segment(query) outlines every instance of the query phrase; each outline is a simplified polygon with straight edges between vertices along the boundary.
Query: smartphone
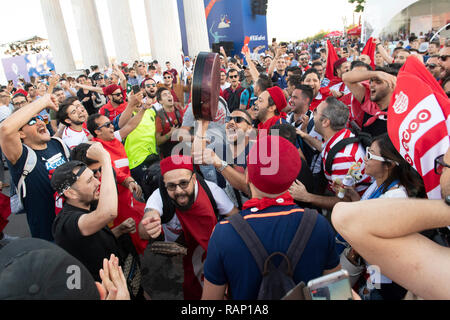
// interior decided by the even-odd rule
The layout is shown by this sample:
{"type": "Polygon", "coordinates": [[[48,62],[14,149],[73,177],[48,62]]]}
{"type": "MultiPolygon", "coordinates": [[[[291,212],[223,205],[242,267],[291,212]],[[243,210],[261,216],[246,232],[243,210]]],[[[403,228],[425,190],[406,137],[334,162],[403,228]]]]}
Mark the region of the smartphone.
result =
{"type": "Polygon", "coordinates": [[[135,94],[139,93],[141,90],[139,85],[133,85],[132,88],[132,92],[135,94]]]}
{"type": "Polygon", "coordinates": [[[313,301],[314,300],[352,300],[352,293],[349,278],[349,273],[345,270],[341,270],[312,280],[308,282],[308,287],[313,301]]]}

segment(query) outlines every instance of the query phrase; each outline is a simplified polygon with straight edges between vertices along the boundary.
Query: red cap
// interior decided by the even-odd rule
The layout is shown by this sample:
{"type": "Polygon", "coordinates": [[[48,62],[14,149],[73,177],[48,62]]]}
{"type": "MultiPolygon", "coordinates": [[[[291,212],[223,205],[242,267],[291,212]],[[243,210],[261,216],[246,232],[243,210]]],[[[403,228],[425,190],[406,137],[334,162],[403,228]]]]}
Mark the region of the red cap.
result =
{"type": "Polygon", "coordinates": [[[23,89],[18,89],[14,94],[14,96],[18,94],[21,94],[25,96],[26,97],[28,96],[28,92],[23,89]]]}
{"type": "Polygon", "coordinates": [[[292,143],[282,137],[276,136],[264,136],[257,141],[250,151],[248,158],[248,163],[247,167],[249,180],[253,185],[261,191],[270,194],[279,194],[287,191],[294,181],[296,180],[301,168],[301,159],[298,151],[292,143]]]}
{"type": "Polygon", "coordinates": [[[282,110],[287,106],[287,102],[284,94],[282,89],[280,87],[276,86],[272,87],[267,89],[276,106],[278,111],[281,113],[282,110]]]}
{"type": "Polygon", "coordinates": [[[338,60],[334,63],[333,68],[334,66],[334,70],[338,69],[343,63],[347,62],[347,58],[342,58],[338,60]]]}
{"type": "Polygon", "coordinates": [[[163,175],[168,172],[173,170],[180,169],[185,169],[189,170],[193,172],[193,167],[192,158],[188,156],[174,155],[171,156],[166,158],[161,161],[160,164],[161,175],[163,175]]]}
{"type": "Polygon", "coordinates": [[[104,88],[103,89],[104,94],[107,95],[112,95],[113,92],[119,89],[122,91],[122,88],[119,86],[114,84],[109,86],[108,86],[104,88]]]}

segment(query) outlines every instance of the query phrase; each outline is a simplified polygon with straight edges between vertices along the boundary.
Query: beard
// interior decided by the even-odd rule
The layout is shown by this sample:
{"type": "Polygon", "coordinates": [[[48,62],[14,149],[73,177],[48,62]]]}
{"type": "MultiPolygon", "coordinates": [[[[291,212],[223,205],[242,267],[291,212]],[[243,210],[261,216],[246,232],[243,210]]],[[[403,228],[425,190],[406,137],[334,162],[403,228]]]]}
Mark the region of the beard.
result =
{"type": "Polygon", "coordinates": [[[156,92],[154,93],[149,92],[146,90],[145,92],[147,96],[148,97],[152,99],[154,99],[156,96],[156,92]]]}
{"type": "Polygon", "coordinates": [[[113,102],[119,105],[123,104],[124,103],[124,99],[122,98],[118,99],[113,99],[113,102]]]}
{"type": "Polygon", "coordinates": [[[174,204],[175,208],[181,211],[186,211],[190,209],[194,202],[195,198],[195,194],[193,191],[192,194],[190,194],[184,193],[175,195],[175,199],[171,199],[172,203],[174,204]],[[187,204],[183,205],[179,205],[177,201],[178,198],[182,196],[187,196],[189,200],[188,200],[187,204]]]}

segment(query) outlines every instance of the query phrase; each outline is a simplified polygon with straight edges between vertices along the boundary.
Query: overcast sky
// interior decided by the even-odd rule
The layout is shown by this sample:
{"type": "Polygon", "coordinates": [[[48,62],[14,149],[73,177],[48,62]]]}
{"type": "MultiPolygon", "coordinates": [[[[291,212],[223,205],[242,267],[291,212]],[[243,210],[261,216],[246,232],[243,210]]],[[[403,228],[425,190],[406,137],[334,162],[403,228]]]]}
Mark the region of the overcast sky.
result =
{"type": "MultiPolygon", "coordinates": [[[[349,4],[347,0],[318,0],[314,1],[298,0],[269,0],[267,19],[268,39],[275,37],[279,40],[296,40],[311,36],[323,29],[331,31],[343,29],[343,17],[347,17],[347,25],[352,24],[353,20],[353,5],[349,4]]],[[[0,28],[1,32],[0,43],[4,43],[27,38],[37,35],[46,38],[47,32],[43,18],[39,0],[7,0],[0,2],[0,28]]],[[[129,0],[140,53],[148,53],[150,49],[146,24],[145,10],[142,0],[129,0]]],[[[81,55],[72,13],[70,0],[60,0],[61,5],[75,60],[80,59],[81,55]]],[[[114,56],[115,54],[110,26],[109,13],[106,6],[106,0],[96,0],[97,6],[106,47],[109,55],[114,56]]]]}

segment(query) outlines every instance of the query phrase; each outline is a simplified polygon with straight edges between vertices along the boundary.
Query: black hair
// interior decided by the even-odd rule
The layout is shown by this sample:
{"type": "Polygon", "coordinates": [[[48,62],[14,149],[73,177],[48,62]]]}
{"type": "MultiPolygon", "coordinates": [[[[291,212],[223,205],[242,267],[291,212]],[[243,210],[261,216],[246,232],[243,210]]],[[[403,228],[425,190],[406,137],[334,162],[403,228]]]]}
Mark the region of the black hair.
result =
{"type": "Polygon", "coordinates": [[[88,130],[94,138],[97,137],[95,131],[98,127],[96,120],[102,116],[102,115],[98,113],[94,113],[88,117],[87,124],[87,128],[88,130]]]}
{"type": "Polygon", "coordinates": [[[297,136],[296,130],[294,126],[293,126],[289,124],[285,123],[283,124],[277,124],[271,127],[269,131],[269,134],[273,136],[279,136],[283,138],[284,138],[290,142],[295,146],[296,146],[297,136]]]}
{"type": "Polygon", "coordinates": [[[70,153],[70,156],[71,160],[81,161],[82,162],[89,166],[93,164],[98,163],[98,161],[94,160],[91,159],[87,157],[87,150],[93,145],[86,143],[81,143],[73,148],[70,153]]]}
{"type": "Polygon", "coordinates": [[[294,66],[286,68],[286,74],[287,72],[291,72],[295,75],[300,75],[300,76],[302,75],[302,71],[301,68],[300,68],[296,66],[294,66]]]}
{"type": "Polygon", "coordinates": [[[35,86],[31,83],[26,83],[24,86],[24,90],[28,92],[31,87],[33,87],[35,86]]]}
{"type": "Polygon", "coordinates": [[[303,97],[305,97],[309,99],[309,104],[313,101],[314,97],[314,92],[312,88],[310,86],[299,83],[295,85],[295,89],[301,90],[302,92],[303,97]]]}
{"type": "Polygon", "coordinates": [[[312,73],[316,74],[319,80],[320,80],[320,76],[316,69],[312,68],[309,69],[303,74],[301,82],[304,82],[307,76],[312,73]]]}
{"type": "Polygon", "coordinates": [[[165,87],[161,87],[157,89],[156,96],[158,103],[161,99],[162,92],[167,91],[171,92],[170,91],[170,90],[165,87]]]}
{"type": "Polygon", "coordinates": [[[263,92],[267,90],[268,88],[272,87],[272,82],[270,78],[266,75],[262,74],[261,73],[255,85],[257,85],[261,90],[261,92],[263,92]]]}
{"type": "Polygon", "coordinates": [[[294,75],[289,77],[288,84],[293,85],[291,86],[296,86],[300,84],[301,84],[302,77],[303,76],[299,75],[294,74],[294,75]]]}
{"type": "Polygon", "coordinates": [[[65,122],[69,117],[67,111],[67,110],[75,101],[79,101],[77,97],[70,97],[66,99],[59,105],[59,108],[56,114],[57,121],[63,123],[64,125],[69,127],[71,125],[70,124],[65,122]]]}
{"type": "Polygon", "coordinates": [[[232,68],[228,70],[230,71],[227,72],[227,77],[229,77],[230,73],[235,72],[239,73],[236,69],[232,68]]]}
{"type": "Polygon", "coordinates": [[[369,71],[373,71],[373,68],[369,65],[368,64],[363,62],[364,61],[356,60],[351,62],[351,70],[352,70],[356,67],[364,67],[369,71]]]}
{"type": "Polygon", "coordinates": [[[322,66],[323,68],[323,63],[318,61],[317,61],[313,63],[312,63],[311,67],[314,68],[316,66],[322,66]]]}
{"type": "Polygon", "coordinates": [[[382,193],[387,192],[389,185],[393,183],[397,179],[400,183],[407,191],[409,197],[415,197],[424,195],[424,184],[422,179],[418,173],[399,153],[394,146],[387,133],[386,133],[374,138],[372,142],[377,142],[379,147],[381,156],[391,161],[384,162],[385,165],[393,167],[389,176],[383,183],[383,188],[382,193]],[[397,166],[394,162],[398,162],[397,166]]]}

